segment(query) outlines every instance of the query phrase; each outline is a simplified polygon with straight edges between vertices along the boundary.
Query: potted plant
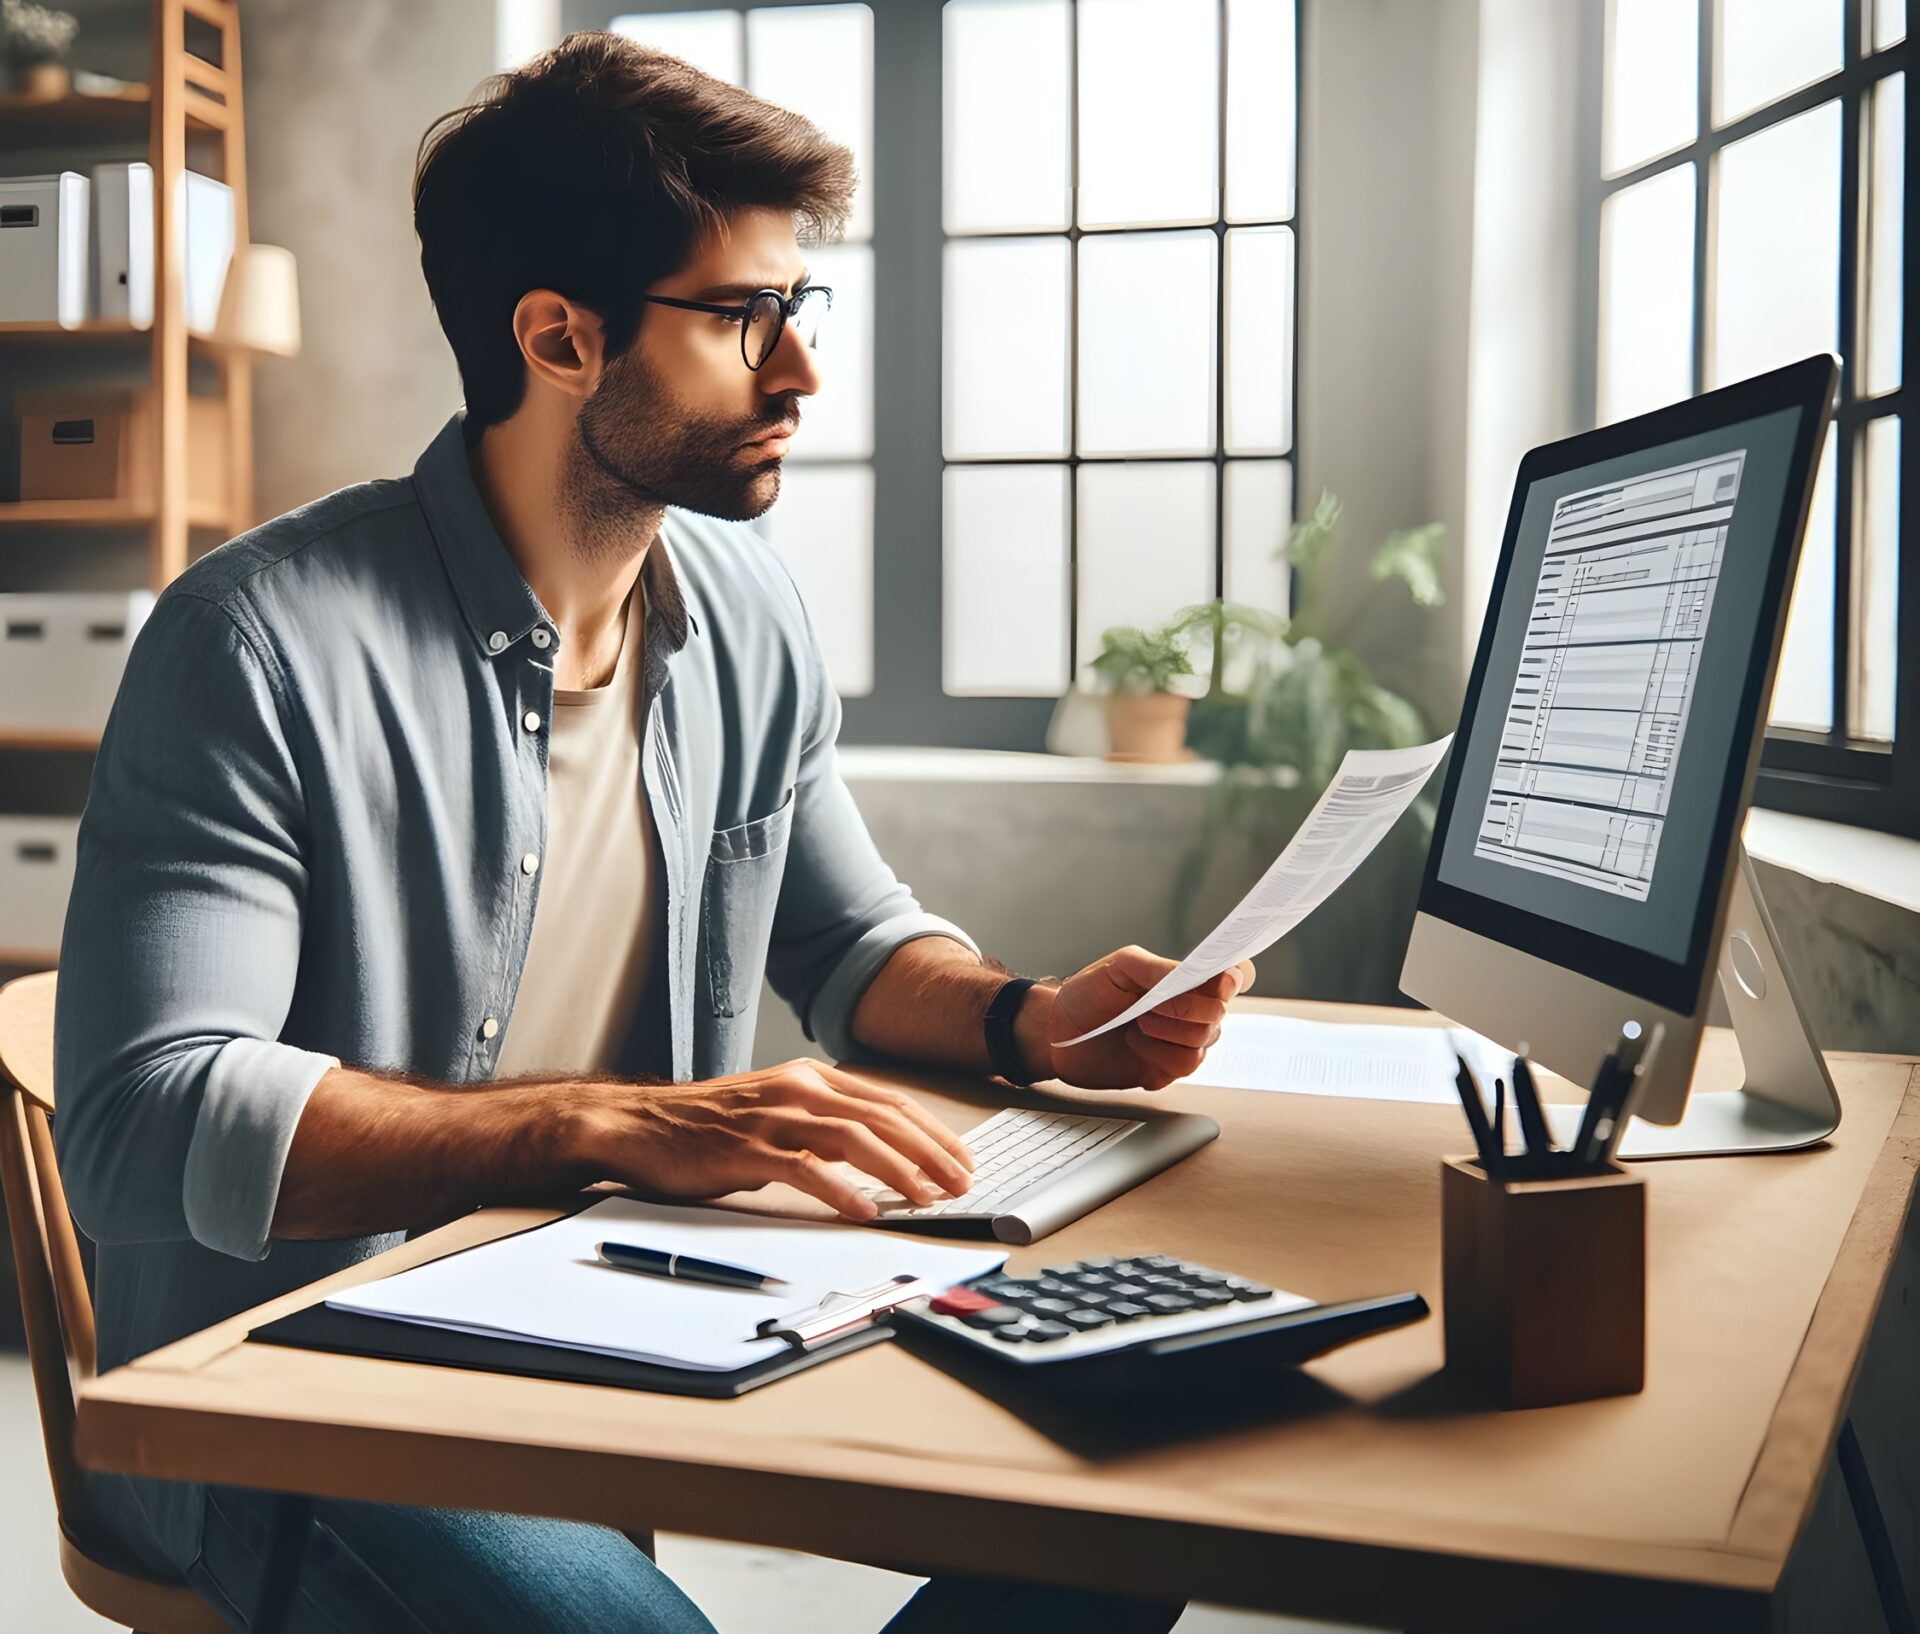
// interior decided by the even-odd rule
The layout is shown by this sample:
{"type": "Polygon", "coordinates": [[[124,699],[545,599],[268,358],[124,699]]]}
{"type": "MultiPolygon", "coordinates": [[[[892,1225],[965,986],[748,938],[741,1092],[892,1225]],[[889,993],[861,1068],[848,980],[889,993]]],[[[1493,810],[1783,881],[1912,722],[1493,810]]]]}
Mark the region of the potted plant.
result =
{"type": "Polygon", "coordinates": [[[1119,625],[1104,632],[1102,649],[1089,666],[1107,690],[1106,710],[1110,743],[1109,760],[1147,763],[1166,763],[1196,758],[1183,744],[1191,698],[1170,690],[1174,679],[1194,673],[1177,622],[1151,630],[1119,625]]]}
{"type": "Polygon", "coordinates": [[[54,100],[67,94],[72,83],[65,60],[79,29],[75,15],[22,0],[0,0],[0,36],[11,72],[13,88],[20,93],[54,100]]]}

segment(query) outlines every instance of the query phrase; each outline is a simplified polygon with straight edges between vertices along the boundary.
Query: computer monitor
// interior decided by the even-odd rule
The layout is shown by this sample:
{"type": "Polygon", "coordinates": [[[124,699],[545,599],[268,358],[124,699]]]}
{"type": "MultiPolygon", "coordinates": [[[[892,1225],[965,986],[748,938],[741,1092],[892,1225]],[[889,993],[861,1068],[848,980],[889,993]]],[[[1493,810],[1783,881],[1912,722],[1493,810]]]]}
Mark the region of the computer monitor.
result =
{"type": "Polygon", "coordinates": [[[1784,1148],[1821,1139],[1838,1123],[1838,1107],[1818,1051],[1812,1047],[1740,841],[1838,370],[1832,357],[1818,356],[1685,402],[1531,451],[1520,466],[1499,562],[1446,775],[1401,985],[1407,994],[1585,1086],[1627,1019],[1664,1029],[1636,1097],[1624,1157],[1784,1148]],[[1741,1092],[1688,1097],[1716,975],[1739,1028],[1747,1077],[1741,1092]]]}

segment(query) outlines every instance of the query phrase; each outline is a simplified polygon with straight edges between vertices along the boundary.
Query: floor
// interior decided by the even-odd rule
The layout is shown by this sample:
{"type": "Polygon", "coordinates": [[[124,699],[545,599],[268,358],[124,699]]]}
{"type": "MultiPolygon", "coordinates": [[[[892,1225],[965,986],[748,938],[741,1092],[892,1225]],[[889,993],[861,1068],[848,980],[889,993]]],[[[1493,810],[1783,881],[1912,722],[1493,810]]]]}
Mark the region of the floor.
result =
{"type": "MultiPolygon", "coordinates": [[[[782,1634],[852,1634],[879,1629],[910,1593],[917,1580],[886,1571],[779,1551],[666,1534],[659,1539],[660,1561],[723,1632],[778,1627],[782,1634]]],[[[95,1634],[115,1627],[85,1611],[67,1592],[58,1571],[55,1527],[29,1373],[23,1356],[0,1354],[0,1584],[6,1585],[7,1626],[36,1634],[95,1634]]],[[[1325,1625],[1196,1606],[1180,1621],[1177,1634],[1359,1634],[1325,1625]]]]}

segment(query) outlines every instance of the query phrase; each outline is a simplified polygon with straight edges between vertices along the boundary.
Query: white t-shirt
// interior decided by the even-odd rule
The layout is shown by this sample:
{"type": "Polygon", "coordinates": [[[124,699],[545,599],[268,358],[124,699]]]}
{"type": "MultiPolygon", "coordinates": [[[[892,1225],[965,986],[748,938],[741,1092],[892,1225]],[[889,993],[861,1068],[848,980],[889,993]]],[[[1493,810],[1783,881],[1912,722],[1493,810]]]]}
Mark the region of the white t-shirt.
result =
{"type": "Polygon", "coordinates": [[[606,1070],[627,1037],[645,986],[661,900],[659,847],[640,776],[643,723],[639,716],[644,638],[644,590],[636,580],[615,672],[605,686],[587,690],[556,690],[550,726],[547,839],[528,953],[494,1076],[583,1076],[606,1070]]]}

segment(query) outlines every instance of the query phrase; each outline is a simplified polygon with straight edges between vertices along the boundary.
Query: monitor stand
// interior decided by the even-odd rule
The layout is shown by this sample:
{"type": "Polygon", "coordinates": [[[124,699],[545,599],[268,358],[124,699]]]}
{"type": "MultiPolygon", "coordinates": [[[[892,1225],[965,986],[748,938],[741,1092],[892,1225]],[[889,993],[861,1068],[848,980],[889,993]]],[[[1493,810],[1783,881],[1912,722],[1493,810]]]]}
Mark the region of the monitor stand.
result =
{"type": "MultiPolygon", "coordinates": [[[[1815,1144],[1829,1136],[1840,1122],[1841,1107],[1823,1059],[1812,1040],[1779,940],[1763,904],[1751,860],[1741,845],[1718,968],[1718,981],[1729,1010],[1746,1073],[1740,1089],[1692,1092],[1681,1122],[1669,1127],[1632,1119],[1617,1154],[1628,1160],[1792,1150],[1815,1144]]],[[[1563,1145],[1573,1137],[1581,1106],[1550,1108],[1556,1141],[1563,1145]]]]}

